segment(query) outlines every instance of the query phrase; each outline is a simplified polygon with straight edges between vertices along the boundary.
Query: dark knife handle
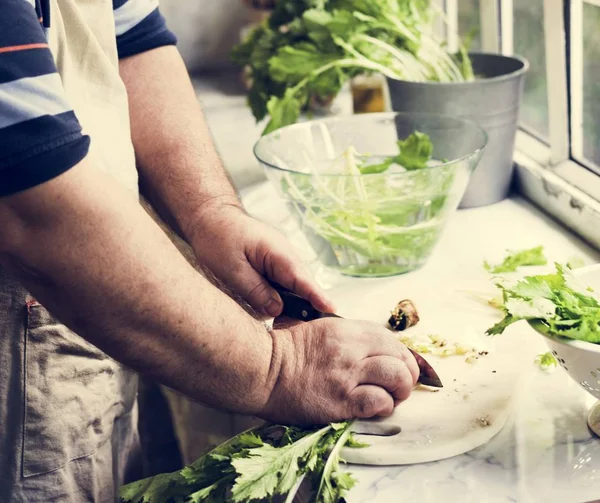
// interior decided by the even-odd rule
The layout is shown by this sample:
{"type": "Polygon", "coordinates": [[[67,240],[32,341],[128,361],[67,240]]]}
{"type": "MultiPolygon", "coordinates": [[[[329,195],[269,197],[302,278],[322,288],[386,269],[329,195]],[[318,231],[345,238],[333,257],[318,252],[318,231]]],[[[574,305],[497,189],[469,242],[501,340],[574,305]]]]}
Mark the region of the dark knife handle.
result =
{"type": "Polygon", "coordinates": [[[275,283],[271,283],[271,284],[281,297],[283,304],[283,308],[282,315],[294,319],[302,321],[311,321],[323,317],[323,313],[314,308],[310,302],[285,288],[275,283]]]}

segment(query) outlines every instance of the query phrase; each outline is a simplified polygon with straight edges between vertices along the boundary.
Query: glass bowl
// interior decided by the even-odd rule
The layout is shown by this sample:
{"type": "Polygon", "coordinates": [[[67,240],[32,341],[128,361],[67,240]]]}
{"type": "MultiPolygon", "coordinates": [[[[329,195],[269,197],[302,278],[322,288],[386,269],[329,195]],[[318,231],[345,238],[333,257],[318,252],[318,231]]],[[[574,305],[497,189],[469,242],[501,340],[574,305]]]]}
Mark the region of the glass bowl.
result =
{"type": "Polygon", "coordinates": [[[414,270],[425,264],[438,241],[449,215],[456,210],[487,141],[487,134],[476,123],[467,119],[428,114],[386,112],[325,118],[287,126],[262,137],[255,145],[254,154],[290,210],[322,264],[346,275],[364,277],[393,276],[414,270]],[[398,142],[416,131],[428,135],[433,145],[431,160],[426,168],[410,170],[395,165],[382,172],[367,174],[358,173],[355,163],[380,164],[382,159],[399,154],[398,142]]]}

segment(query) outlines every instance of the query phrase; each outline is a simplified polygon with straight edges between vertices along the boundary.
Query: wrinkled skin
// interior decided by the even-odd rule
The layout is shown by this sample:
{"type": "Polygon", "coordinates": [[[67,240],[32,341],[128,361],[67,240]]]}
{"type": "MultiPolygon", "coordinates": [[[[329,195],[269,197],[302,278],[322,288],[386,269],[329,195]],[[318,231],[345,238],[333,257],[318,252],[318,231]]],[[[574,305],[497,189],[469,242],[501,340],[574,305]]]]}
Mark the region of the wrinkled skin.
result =
{"type": "Polygon", "coordinates": [[[269,400],[260,416],[271,421],[301,424],[323,423],[358,418],[386,417],[393,412],[394,407],[409,397],[418,379],[419,371],[416,361],[408,349],[396,340],[388,330],[374,323],[346,320],[338,318],[324,318],[309,322],[293,322],[289,320],[278,320],[274,330],[275,352],[279,357],[280,370],[269,400]]]}

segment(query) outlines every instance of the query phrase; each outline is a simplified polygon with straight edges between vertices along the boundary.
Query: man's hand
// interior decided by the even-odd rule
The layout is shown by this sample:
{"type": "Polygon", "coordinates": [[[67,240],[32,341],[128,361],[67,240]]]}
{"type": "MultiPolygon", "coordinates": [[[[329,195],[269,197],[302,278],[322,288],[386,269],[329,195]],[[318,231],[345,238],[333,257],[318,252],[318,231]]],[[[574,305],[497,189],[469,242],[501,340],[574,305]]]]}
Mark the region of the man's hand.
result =
{"type": "Polygon", "coordinates": [[[221,204],[204,211],[201,217],[197,219],[195,229],[188,233],[193,236],[191,241],[198,261],[209,268],[222,282],[242,297],[259,313],[267,316],[276,317],[281,314],[282,304],[279,295],[269,284],[268,280],[278,283],[311,302],[315,308],[325,312],[333,312],[334,307],[315,282],[310,279],[310,275],[293,250],[287,239],[276,230],[244,213],[242,209],[236,206],[221,204]]]}
{"type": "Polygon", "coordinates": [[[278,377],[267,404],[260,416],[271,421],[298,424],[322,424],[333,421],[391,415],[395,406],[409,397],[418,379],[419,369],[415,359],[405,346],[397,341],[389,331],[375,323],[346,320],[335,318],[325,318],[309,322],[298,322],[273,331],[274,349],[273,363],[279,365],[278,377]]]}

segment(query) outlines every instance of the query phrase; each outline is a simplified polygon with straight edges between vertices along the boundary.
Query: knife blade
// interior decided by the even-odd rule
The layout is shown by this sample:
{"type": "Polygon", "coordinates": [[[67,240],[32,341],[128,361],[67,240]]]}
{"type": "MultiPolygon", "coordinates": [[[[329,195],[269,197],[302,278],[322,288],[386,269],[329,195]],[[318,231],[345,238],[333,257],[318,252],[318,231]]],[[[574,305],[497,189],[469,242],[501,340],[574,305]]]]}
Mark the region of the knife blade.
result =
{"type": "MultiPolygon", "coordinates": [[[[328,317],[343,318],[335,314],[322,312],[313,307],[310,302],[297,295],[278,284],[272,283],[273,288],[277,291],[281,298],[283,303],[282,315],[301,321],[310,321],[322,318],[328,317]]],[[[420,372],[418,383],[428,386],[442,388],[443,386],[442,382],[438,375],[431,365],[419,354],[412,349],[408,348],[416,359],[420,372]]]]}

